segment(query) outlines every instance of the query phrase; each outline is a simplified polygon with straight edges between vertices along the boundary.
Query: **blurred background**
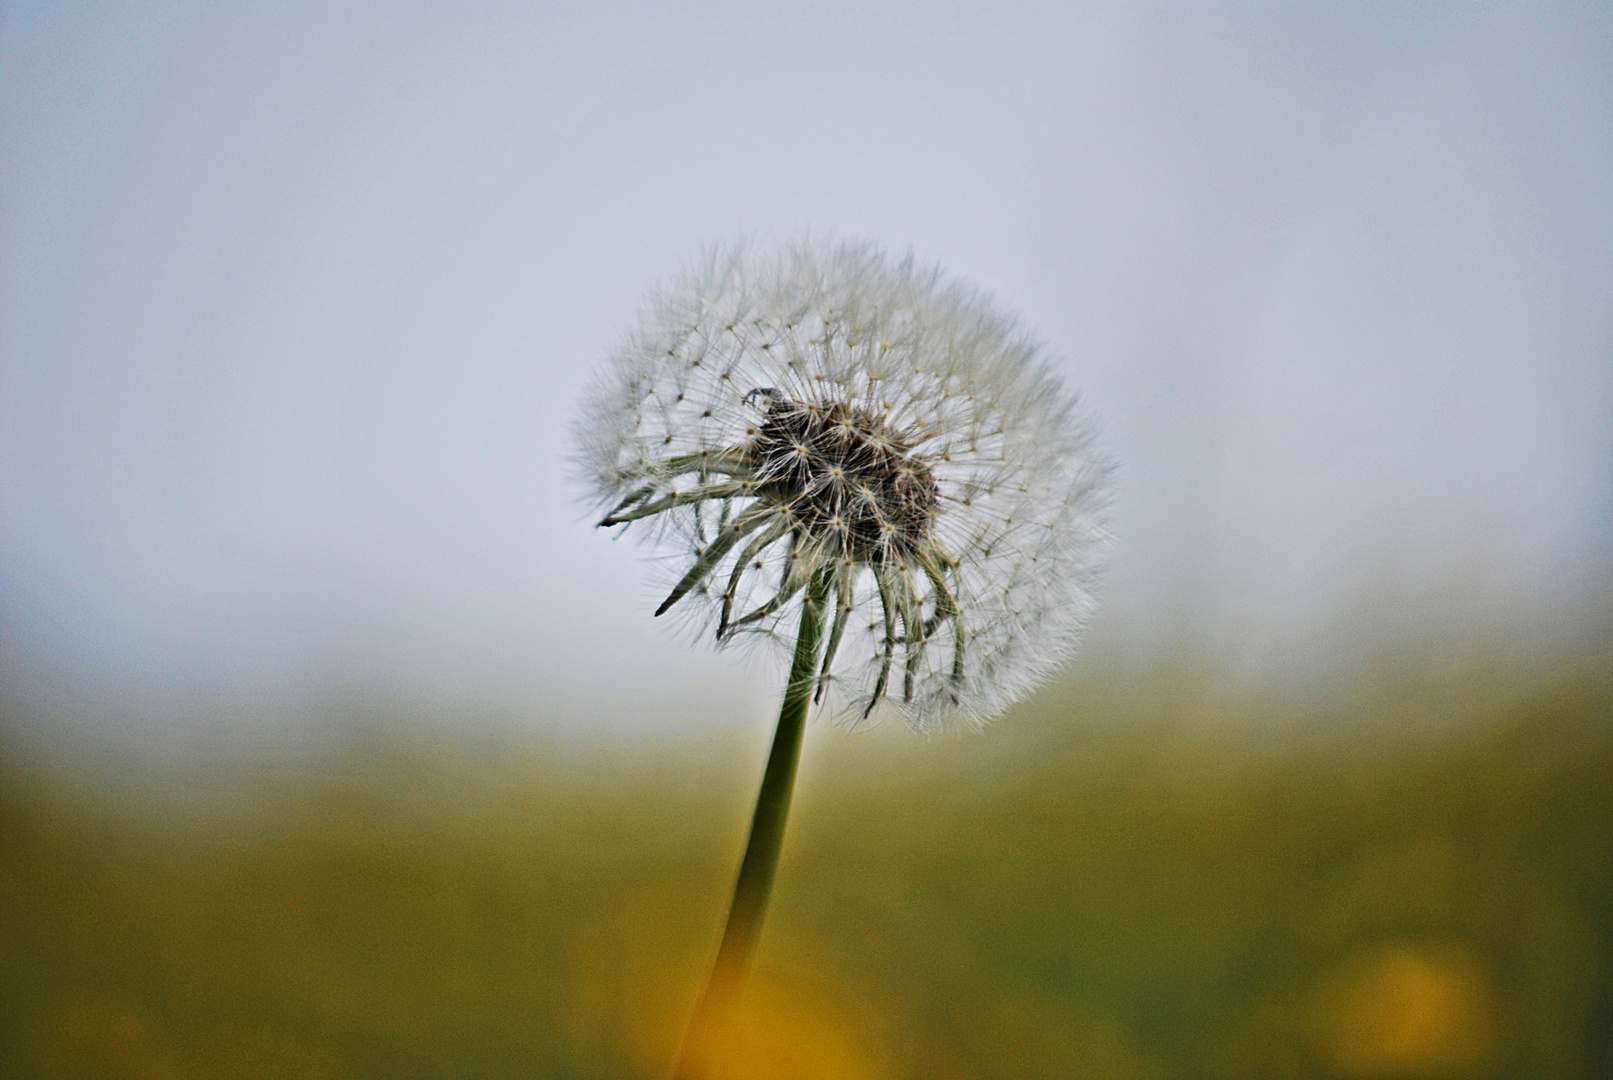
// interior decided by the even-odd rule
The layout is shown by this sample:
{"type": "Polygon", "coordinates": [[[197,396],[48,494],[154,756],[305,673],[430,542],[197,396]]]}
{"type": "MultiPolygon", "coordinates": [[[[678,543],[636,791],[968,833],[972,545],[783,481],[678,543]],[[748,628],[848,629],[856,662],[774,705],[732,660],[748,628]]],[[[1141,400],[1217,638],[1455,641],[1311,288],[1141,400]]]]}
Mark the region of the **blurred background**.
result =
{"type": "Polygon", "coordinates": [[[654,624],[643,550],[594,532],[567,472],[567,423],[590,370],[628,327],[646,289],[717,239],[867,236],[985,286],[1047,343],[1119,463],[1103,608],[1071,670],[982,734],[812,728],[774,909],[729,1066],[733,1077],[1613,1077],[1613,12],[1592,6],[689,5],[31,4],[1,2],[0,22],[0,1076],[661,1077],[718,936],[781,683],[776,659],[696,649],[654,624]]]}

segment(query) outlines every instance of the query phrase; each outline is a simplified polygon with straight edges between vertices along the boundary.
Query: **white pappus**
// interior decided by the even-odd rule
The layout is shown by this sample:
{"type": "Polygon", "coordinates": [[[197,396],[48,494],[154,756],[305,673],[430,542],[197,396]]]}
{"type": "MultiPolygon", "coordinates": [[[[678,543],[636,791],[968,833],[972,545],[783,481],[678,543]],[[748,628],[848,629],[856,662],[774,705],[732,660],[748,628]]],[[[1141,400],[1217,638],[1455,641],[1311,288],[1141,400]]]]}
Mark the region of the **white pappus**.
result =
{"type": "Polygon", "coordinates": [[[1107,538],[1102,522],[1109,466],[1093,449],[1088,427],[1035,341],[977,290],[907,258],[895,262],[874,244],[807,241],[768,251],[744,244],[719,247],[650,297],[638,321],[595,380],[574,427],[578,466],[603,511],[601,527],[646,520],[677,576],[658,612],[684,611],[722,644],[757,636],[789,641],[789,622],[805,594],[826,595],[828,615],[813,697],[859,719],[885,701],[919,729],[987,719],[1065,661],[1093,607],[1092,584],[1107,538]]]}

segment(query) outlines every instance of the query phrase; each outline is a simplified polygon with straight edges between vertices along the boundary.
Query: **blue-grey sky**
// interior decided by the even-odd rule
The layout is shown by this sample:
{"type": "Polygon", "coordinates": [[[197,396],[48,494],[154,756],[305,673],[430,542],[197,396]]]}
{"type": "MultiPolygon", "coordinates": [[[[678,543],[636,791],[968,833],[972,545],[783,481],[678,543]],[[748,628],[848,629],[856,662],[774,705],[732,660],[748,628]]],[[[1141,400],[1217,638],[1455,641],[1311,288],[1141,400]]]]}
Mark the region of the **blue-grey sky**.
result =
{"type": "Polygon", "coordinates": [[[267,726],[347,692],[429,698],[447,715],[491,707],[544,722],[638,722],[767,708],[766,669],[680,641],[651,620],[641,550],[590,530],[566,478],[567,424],[589,369],[625,330],[645,290],[712,240],[814,233],[879,239],[983,284],[1042,337],[1102,423],[1104,447],[1121,463],[1100,642],[1143,651],[1183,636],[1229,645],[1261,670],[1375,597],[1500,619],[1569,611],[1613,574],[1613,16],[1607,6],[837,6],[222,4],[74,6],[3,5],[0,483],[0,661],[13,701],[65,715],[117,715],[137,734],[175,721],[267,726]]]}

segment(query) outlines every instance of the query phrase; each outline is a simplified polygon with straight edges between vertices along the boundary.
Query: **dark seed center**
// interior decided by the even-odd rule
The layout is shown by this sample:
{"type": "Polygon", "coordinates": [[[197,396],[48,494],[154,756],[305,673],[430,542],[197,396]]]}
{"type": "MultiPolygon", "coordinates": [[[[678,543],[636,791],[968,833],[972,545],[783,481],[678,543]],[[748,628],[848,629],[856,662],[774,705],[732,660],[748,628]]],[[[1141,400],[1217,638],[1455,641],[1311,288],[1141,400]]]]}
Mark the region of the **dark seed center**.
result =
{"type": "Polygon", "coordinates": [[[839,403],[800,403],[769,392],[768,413],[749,447],[760,478],[759,497],[789,506],[809,534],[838,544],[843,552],[862,562],[875,562],[913,554],[930,534],[939,498],[936,481],[925,463],[911,455],[911,446],[881,418],[860,407],[839,403]]]}

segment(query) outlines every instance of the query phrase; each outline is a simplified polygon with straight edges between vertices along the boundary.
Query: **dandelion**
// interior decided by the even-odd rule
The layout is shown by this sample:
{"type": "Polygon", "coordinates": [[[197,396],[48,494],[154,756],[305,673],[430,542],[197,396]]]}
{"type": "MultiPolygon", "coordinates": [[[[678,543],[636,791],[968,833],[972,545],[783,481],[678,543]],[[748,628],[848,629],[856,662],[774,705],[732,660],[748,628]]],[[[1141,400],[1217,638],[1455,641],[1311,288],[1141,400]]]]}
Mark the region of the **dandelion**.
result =
{"type": "Polygon", "coordinates": [[[676,575],[656,614],[675,612],[723,646],[742,641],[784,642],[793,654],[785,698],[716,968],[691,1030],[680,1076],[699,1076],[701,1056],[739,989],[772,883],[806,715],[813,701],[856,724],[887,708],[921,730],[986,720],[1063,663],[1093,605],[1091,585],[1105,537],[1100,520],[1106,474],[1074,404],[1033,341],[979,292],[908,259],[895,263],[873,245],[805,243],[769,253],[742,245],[712,250],[699,265],[656,294],[591,391],[576,427],[580,468],[599,499],[602,528],[645,522],[676,575]]]}

